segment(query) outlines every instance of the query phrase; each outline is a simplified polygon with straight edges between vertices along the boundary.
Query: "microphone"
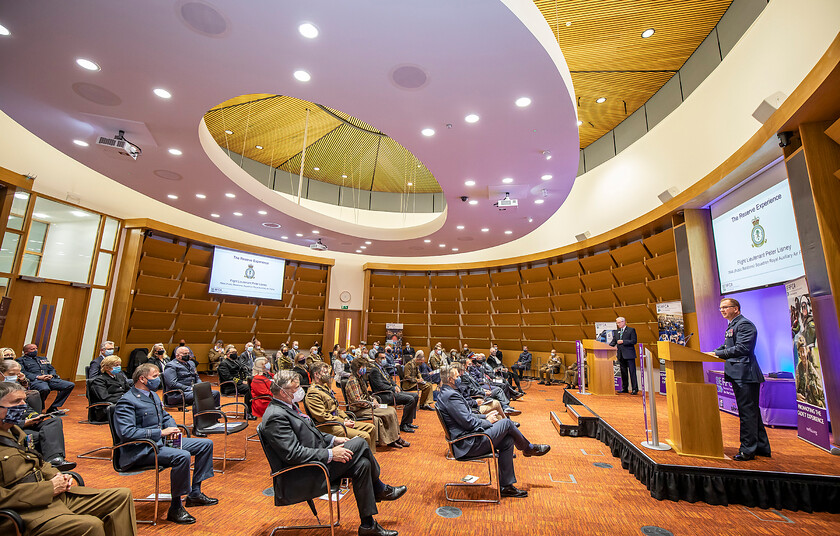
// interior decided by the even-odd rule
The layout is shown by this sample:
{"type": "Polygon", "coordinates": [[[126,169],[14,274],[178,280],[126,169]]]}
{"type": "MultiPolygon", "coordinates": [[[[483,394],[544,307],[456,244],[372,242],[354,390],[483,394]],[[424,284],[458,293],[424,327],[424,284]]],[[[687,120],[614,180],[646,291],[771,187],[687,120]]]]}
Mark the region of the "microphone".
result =
{"type": "Polygon", "coordinates": [[[684,342],[684,346],[686,346],[691,337],[694,335],[694,332],[691,332],[686,338],[684,342]]]}

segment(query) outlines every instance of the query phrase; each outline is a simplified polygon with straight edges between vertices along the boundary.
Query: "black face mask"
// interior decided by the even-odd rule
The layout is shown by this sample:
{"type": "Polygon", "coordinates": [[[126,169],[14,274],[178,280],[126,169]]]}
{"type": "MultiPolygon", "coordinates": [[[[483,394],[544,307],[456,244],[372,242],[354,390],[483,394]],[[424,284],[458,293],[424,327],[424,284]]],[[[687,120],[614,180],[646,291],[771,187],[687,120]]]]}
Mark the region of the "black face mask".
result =
{"type": "Polygon", "coordinates": [[[37,351],[30,351],[25,353],[24,352],[24,356],[29,358],[33,358],[37,356],[37,351]]]}
{"type": "Polygon", "coordinates": [[[163,350],[158,350],[155,354],[161,356],[164,355],[165,351],[163,350]]]}

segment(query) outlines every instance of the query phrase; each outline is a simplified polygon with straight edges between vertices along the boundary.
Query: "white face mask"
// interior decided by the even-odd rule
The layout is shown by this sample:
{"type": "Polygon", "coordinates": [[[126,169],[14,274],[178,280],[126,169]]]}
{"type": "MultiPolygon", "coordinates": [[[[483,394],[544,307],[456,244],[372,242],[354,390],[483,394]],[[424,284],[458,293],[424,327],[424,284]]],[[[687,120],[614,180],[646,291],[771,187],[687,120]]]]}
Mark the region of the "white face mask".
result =
{"type": "Polygon", "coordinates": [[[296,391],[293,396],[292,402],[297,403],[303,400],[305,396],[305,392],[303,388],[299,387],[296,391]]]}

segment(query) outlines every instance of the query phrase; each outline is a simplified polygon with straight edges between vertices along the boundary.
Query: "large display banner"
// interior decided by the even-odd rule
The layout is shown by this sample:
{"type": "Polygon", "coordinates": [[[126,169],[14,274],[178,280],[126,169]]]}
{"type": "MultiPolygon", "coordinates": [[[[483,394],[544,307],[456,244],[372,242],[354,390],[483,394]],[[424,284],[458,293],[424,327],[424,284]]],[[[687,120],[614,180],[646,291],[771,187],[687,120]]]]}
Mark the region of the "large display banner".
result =
{"type": "Polygon", "coordinates": [[[809,291],[805,277],[801,277],[786,284],[786,290],[790,312],[791,329],[795,363],[795,380],[797,397],[798,437],[828,451],[831,447],[823,378],[809,291]]]}
{"type": "MultiPolygon", "coordinates": [[[[656,307],[659,333],[658,340],[663,341],[668,341],[683,345],[686,343],[685,337],[684,322],[681,303],[680,301],[656,303],[656,307]]],[[[660,394],[666,394],[666,379],[665,360],[659,359],[659,368],[660,394]]]]}
{"type": "MultiPolygon", "coordinates": [[[[614,332],[617,328],[616,322],[595,322],[595,328],[596,340],[609,344],[612,342],[614,332]]],[[[617,359],[613,362],[614,368],[614,385],[616,391],[621,391],[623,387],[620,374],[620,366],[617,359]]]]}
{"type": "Polygon", "coordinates": [[[400,351],[402,347],[403,333],[403,323],[386,323],[386,328],[385,345],[392,347],[392,351],[400,351]]]}

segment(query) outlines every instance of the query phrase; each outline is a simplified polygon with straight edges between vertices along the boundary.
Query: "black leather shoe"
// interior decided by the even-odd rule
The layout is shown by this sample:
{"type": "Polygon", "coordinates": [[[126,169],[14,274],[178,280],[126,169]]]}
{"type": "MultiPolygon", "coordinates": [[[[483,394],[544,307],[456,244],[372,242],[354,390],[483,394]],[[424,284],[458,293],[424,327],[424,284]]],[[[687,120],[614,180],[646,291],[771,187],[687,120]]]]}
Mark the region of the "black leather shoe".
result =
{"type": "Polygon", "coordinates": [[[425,404],[420,407],[420,409],[430,411],[434,411],[434,409],[431,405],[425,404]]]}
{"type": "Polygon", "coordinates": [[[400,449],[402,446],[398,441],[394,441],[394,442],[387,444],[388,447],[400,449]]]}
{"type": "Polygon", "coordinates": [[[542,456],[549,452],[550,448],[550,445],[544,444],[534,444],[533,448],[528,448],[523,450],[523,454],[525,457],[538,456],[542,456]]]}
{"type": "Polygon", "coordinates": [[[623,390],[619,391],[619,393],[627,394],[630,392],[627,390],[623,390]]]}
{"type": "Polygon", "coordinates": [[[633,395],[637,395],[639,391],[637,390],[635,390],[630,393],[633,395]]]}
{"type": "Polygon", "coordinates": [[[514,425],[518,428],[520,427],[520,423],[516,421],[512,421],[514,425]]]}
{"type": "Polygon", "coordinates": [[[414,423],[410,423],[406,425],[415,430],[419,428],[419,426],[417,425],[412,424],[414,423]]]}
{"type": "Polygon", "coordinates": [[[393,487],[395,486],[386,485],[385,489],[381,492],[375,493],[375,498],[376,502],[389,501],[393,501],[398,499],[408,491],[406,486],[401,486],[393,487]]]}
{"type": "Polygon", "coordinates": [[[756,455],[745,454],[740,452],[732,458],[736,461],[749,461],[754,459],[756,455]]]}
{"type": "Polygon", "coordinates": [[[504,410],[505,415],[512,416],[517,416],[521,414],[522,412],[518,410],[512,408],[508,408],[504,410]]]}
{"type": "Polygon", "coordinates": [[[504,497],[520,498],[524,498],[528,496],[528,491],[519,489],[512,485],[501,488],[501,496],[504,497]]]}
{"type": "Polygon", "coordinates": [[[59,456],[54,458],[48,462],[59,471],[69,471],[76,468],[77,464],[74,462],[70,462],[66,461],[63,457],[59,456]]]}
{"type": "Polygon", "coordinates": [[[257,417],[251,414],[250,413],[247,417],[247,420],[252,421],[257,420],[257,417]]]}
{"type": "Polygon", "coordinates": [[[404,425],[400,426],[400,431],[404,433],[414,433],[414,429],[412,428],[408,425],[404,425]]]}
{"type": "Polygon", "coordinates": [[[218,504],[219,500],[215,498],[211,498],[207,496],[203,493],[198,494],[200,495],[194,496],[188,496],[186,499],[186,506],[209,506],[218,504]]]}
{"type": "Polygon", "coordinates": [[[375,521],[374,522],[373,526],[368,528],[360,526],[358,530],[359,536],[398,536],[398,531],[389,530],[385,529],[375,521]]]}
{"type": "Polygon", "coordinates": [[[399,438],[395,443],[405,448],[410,447],[411,443],[407,441],[406,442],[403,438],[399,438]]]}
{"type": "Polygon", "coordinates": [[[197,521],[193,516],[189,514],[183,506],[182,506],[175,510],[170,509],[167,514],[167,520],[174,522],[178,524],[193,524],[197,521]]]}
{"type": "Polygon", "coordinates": [[[759,452],[755,452],[755,456],[759,456],[771,458],[771,454],[770,452],[764,453],[759,452]]]}

